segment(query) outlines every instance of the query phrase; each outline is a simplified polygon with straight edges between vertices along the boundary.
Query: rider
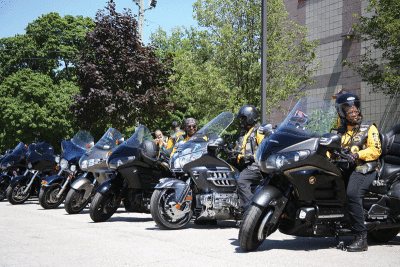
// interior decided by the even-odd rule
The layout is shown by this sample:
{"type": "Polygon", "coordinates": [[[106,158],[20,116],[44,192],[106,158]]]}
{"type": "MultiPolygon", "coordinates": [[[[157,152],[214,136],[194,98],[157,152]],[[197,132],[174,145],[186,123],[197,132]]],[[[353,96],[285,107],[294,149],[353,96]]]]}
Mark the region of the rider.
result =
{"type": "Polygon", "coordinates": [[[167,146],[166,150],[168,150],[172,151],[172,149],[179,137],[185,133],[184,131],[180,129],[180,125],[178,121],[173,121],[171,125],[172,130],[173,128],[173,133],[169,136],[167,144],[167,146]]]}
{"type": "Polygon", "coordinates": [[[376,170],[378,167],[378,159],[381,154],[381,146],[378,129],[373,123],[366,122],[362,120],[361,105],[359,98],[355,95],[351,93],[346,93],[337,97],[336,102],[336,108],[340,118],[344,124],[339,129],[342,141],[342,149],[348,154],[349,162],[351,163],[350,174],[347,190],[347,199],[349,210],[349,214],[355,236],[355,240],[347,247],[347,251],[354,252],[359,252],[368,250],[367,237],[367,232],[364,223],[365,219],[362,199],[366,191],[376,176],[376,170]]]}
{"type": "Polygon", "coordinates": [[[238,178],[237,186],[241,209],[244,210],[252,196],[251,187],[251,183],[258,182],[263,178],[258,165],[254,161],[254,153],[265,136],[258,131],[259,126],[256,122],[259,116],[257,109],[251,105],[245,105],[239,110],[236,118],[240,118],[243,129],[241,129],[237,137],[235,150],[240,150],[242,153],[237,156],[236,162],[241,172],[238,178]]]}
{"type": "MultiPolygon", "coordinates": [[[[175,142],[177,143],[181,141],[185,142],[184,143],[190,139],[197,131],[197,121],[193,118],[189,118],[185,120],[185,134],[183,134],[179,135],[175,142]]],[[[171,153],[171,158],[172,156],[176,150],[177,147],[175,145],[171,153]]]]}
{"type": "Polygon", "coordinates": [[[161,130],[156,130],[155,133],[156,139],[154,141],[159,147],[160,150],[166,150],[167,148],[167,139],[163,134],[161,130]]]}

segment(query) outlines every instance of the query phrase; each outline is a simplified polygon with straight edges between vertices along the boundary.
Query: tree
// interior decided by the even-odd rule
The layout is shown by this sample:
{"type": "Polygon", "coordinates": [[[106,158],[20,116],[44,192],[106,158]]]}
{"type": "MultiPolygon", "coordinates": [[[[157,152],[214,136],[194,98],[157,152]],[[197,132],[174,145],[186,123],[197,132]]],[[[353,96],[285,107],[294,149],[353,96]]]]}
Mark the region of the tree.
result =
{"type": "MultiPolygon", "coordinates": [[[[260,62],[261,56],[261,0],[198,0],[193,6],[200,26],[206,27],[211,34],[212,41],[215,46],[214,65],[221,68],[220,75],[225,76],[231,90],[231,95],[234,96],[235,109],[239,109],[243,104],[250,104],[260,107],[261,66],[260,62]]],[[[288,20],[288,14],[285,10],[285,6],[281,0],[272,0],[268,2],[267,41],[268,50],[267,61],[267,112],[270,112],[272,107],[276,106],[279,100],[285,100],[292,94],[298,92],[301,87],[313,83],[312,76],[318,66],[315,53],[317,46],[316,42],[306,42],[307,29],[288,20]]]]}
{"type": "Polygon", "coordinates": [[[73,114],[69,110],[68,105],[71,104],[71,95],[78,92],[78,89],[74,83],[64,80],[59,84],[55,84],[49,76],[41,73],[36,73],[28,69],[23,69],[5,78],[0,85],[0,122],[4,129],[0,141],[0,149],[14,148],[18,142],[28,143],[33,142],[37,137],[39,141],[46,141],[50,143],[58,150],[60,142],[68,135],[73,135],[75,130],[73,123],[73,114]]]}
{"type": "MultiPolygon", "coordinates": [[[[168,98],[174,102],[177,112],[170,115],[168,122],[175,120],[183,122],[185,118],[192,117],[198,119],[198,124],[203,125],[220,113],[225,110],[232,110],[231,91],[227,84],[225,78],[221,73],[221,69],[217,66],[213,60],[215,47],[210,40],[210,34],[206,31],[198,31],[193,28],[178,27],[172,30],[170,38],[161,28],[151,36],[151,40],[158,48],[156,52],[159,58],[164,58],[172,55],[174,59],[173,66],[173,74],[170,78],[171,83],[171,93],[168,98]]],[[[161,128],[169,128],[169,122],[168,125],[159,126],[161,128]]]]}
{"type": "Polygon", "coordinates": [[[52,12],[41,17],[28,24],[26,28],[26,34],[0,39],[0,83],[8,76],[24,68],[28,68],[35,72],[39,72],[50,76],[55,82],[59,83],[62,79],[73,80],[75,77],[75,70],[71,60],[72,60],[74,53],[80,50],[84,43],[84,36],[86,32],[94,27],[94,23],[91,18],[79,16],[74,17],[70,15],[62,17],[57,13],[52,12]]]}
{"type": "MultiPolygon", "coordinates": [[[[381,91],[387,94],[396,94],[400,89],[400,1],[384,0],[371,0],[365,11],[372,12],[372,16],[363,16],[355,15],[360,19],[358,24],[353,25],[354,33],[354,37],[362,41],[372,41],[372,46],[366,48],[366,52],[362,54],[359,64],[353,65],[364,81],[371,85],[374,91],[381,91]],[[382,51],[382,58],[376,58],[372,52],[382,51]]],[[[344,62],[345,65],[352,65],[347,62],[344,62]]]]}
{"type": "Polygon", "coordinates": [[[153,47],[143,47],[139,39],[137,28],[137,22],[131,14],[129,9],[122,14],[115,12],[115,2],[109,0],[106,10],[98,11],[95,18],[96,27],[86,35],[86,44],[77,55],[76,62],[78,69],[78,82],[82,89],[80,93],[73,97],[75,103],[71,107],[81,124],[90,130],[94,136],[103,134],[106,127],[112,126],[122,131],[129,131],[131,127],[139,123],[145,124],[147,127],[151,127],[155,118],[166,115],[168,111],[172,109],[172,104],[165,101],[165,97],[168,92],[169,77],[172,73],[167,58],[164,63],[157,59],[153,47]]]}

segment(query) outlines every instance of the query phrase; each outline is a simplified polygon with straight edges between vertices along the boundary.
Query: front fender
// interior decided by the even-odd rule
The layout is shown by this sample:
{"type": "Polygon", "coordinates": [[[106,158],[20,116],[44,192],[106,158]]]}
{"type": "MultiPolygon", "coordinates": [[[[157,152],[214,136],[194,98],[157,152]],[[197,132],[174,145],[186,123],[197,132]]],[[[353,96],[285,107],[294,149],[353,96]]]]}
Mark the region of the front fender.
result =
{"type": "Polygon", "coordinates": [[[13,178],[10,182],[10,186],[14,185],[20,182],[28,181],[31,178],[27,178],[29,177],[23,175],[19,175],[19,176],[13,178]]]}
{"type": "Polygon", "coordinates": [[[115,179],[115,176],[112,176],[112,177],[101,184],[97,187],[96,192],[98,192],[102,194],[104,194],[109,191],[111,190],[114,194],[119,194],[123,189],[123,184],[117,179],[115,179]]]}
{"type": "Polygon", "coordinates": [[[42,183],[42,186],[47,187],[51,186],[52,185],[57,183],[62,184],[65,178],[63,176],[57,175],[54,175],[47,177],[44,181],[48,182],[45,184],[42,183]]]}
{"type": "Polygon", "coordinates": [[[169,178],[169,179],[164,180],[155,186],[155,189],[174,189],[175,191],[175,201],[178,202],[181,198],[188,184],[181,180],[173,178],[169,178]]]}
{"type": "Polygon", "coordinates": [[[164,180],[156,185],[155,188],[156,189],[163,189],[167,188],[176,189],[181,187],[182,186],[186,185],[187,184],[183,181],[178,179],[173,178],[169,178],[169,179],[164,180]]]}
{"type": "Polygon", "coordinates": [[[269,185],[263,185],[258,188],[253,196],[251,200],[251,204],[255,204],[259,206],[263,209],[267,207],[274,207],[274,212],[272,218],[270,222],[276,225],[285,207],[288,200],[281,191],[277,188],[273,186],[269,185]]]}

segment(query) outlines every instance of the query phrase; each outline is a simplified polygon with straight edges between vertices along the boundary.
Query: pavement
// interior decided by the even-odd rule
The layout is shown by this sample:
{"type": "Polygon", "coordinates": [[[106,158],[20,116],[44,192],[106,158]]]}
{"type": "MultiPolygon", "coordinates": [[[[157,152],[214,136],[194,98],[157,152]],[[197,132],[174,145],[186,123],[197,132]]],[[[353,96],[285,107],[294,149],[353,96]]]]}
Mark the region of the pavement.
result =
{"type": "MultiPolygon", "coordinates": [[[[282,266],[364,266],[400,266],[400,235],[387,244],[371,243],[367,252],[353,253],[342,251],[335,248],[336,242],[334,238],[309,238],[289,236],[278,232],[273,233],[255,252],[242,252],[237,241],[239,231],[234,221],[225,221],[213,226],[201,226],[190,223],[183,229],[168,231],[159,229],[152,219],[150,214],[128,213],[121,207],[107,222],[95,223],[90,219],[88,207],[81,214],[70,215],[65,212],[63,204],[57,209],[45,210],[39,205],[36,197],[20,205],[11,205],[7,200],[0,202],[0,267],[27,266],[31,267],[40,266],[162,266],[191,266],[266,266],[271,267],[282,266]]],[[[341,239],[348,244],[352,238],[346,237],[341,239]]]]}

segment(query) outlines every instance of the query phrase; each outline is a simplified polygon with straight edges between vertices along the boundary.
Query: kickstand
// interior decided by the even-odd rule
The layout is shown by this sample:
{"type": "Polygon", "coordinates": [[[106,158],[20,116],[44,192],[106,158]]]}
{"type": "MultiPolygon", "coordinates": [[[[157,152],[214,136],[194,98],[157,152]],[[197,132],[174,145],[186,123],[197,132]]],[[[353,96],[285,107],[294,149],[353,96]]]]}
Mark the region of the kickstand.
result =
{"type": "Polygon", "coordinates": [[[342,251],[346,251],[346,249],[344,245],[344,243],[342,240],[341,242],[338,235],[336,235],[335,238],[337,242],[337,244],[336,248],[342,250],[342,251]]]}

